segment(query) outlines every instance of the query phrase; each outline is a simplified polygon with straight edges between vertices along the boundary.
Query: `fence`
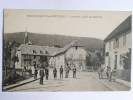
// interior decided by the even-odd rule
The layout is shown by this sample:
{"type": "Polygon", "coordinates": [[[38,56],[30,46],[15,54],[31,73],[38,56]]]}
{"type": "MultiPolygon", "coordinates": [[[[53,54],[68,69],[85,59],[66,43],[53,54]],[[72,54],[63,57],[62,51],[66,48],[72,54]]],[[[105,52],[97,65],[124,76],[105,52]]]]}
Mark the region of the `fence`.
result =
{"type": "Polygon", "coordinates": [[[116,73],[118,79],[123,79],[121,80],[129,81],[130,83],[131,79],[131,70],[127,70],[125,69],[123,70],[117,70],[116,73]]]}

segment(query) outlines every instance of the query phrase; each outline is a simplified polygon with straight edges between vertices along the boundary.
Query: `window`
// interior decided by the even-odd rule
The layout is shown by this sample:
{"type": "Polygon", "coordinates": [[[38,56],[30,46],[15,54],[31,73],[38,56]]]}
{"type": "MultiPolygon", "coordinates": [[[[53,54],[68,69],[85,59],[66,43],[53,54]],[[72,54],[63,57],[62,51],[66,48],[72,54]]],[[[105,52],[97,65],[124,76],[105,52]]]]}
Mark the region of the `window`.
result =
{"type": "Polygon", "coordinates": [[[42,50],[41,52],[40,50],[40,54],[43,54],[42,50]]]}
{"type": "Polygon", "coordinates": [[[26,58],[26,55],[24,55],[24,58],[26,58]]]}
{"type": "Polygon", "coordinates": [[[70,58],[73,58],[73,54],[70,54],[70,58]]]}
{"type": "Polygon", "coordinates": [[[123,36],[123,44],[125,47],[126,43],[126,36],[127,35],[123,36]]]}
{"type": "Polygon", "coordinates": [[[60,58],[60,56],[58,56],[58,61],[60,58]]]}
{"type": "Polygon", "coordinates": [[[115,39],[113,42],[113,47],[115,50],[115,39]]]}
{"type": "Polygon", "coordinates": [[[123,65],[123,60],[122,56],[124,55],[120,54],[120,65],[123,65]]]}
{"type": "Polygon", "coordinates": [[[26,61],[24,61],[24,66],[26,63],[26,61]]]}
{"type": "Polygon", "coordinates": [[[34,56],[34,59],[36,59],[36,56],[34,56]]]}
{"type": "Polygon", "coordinates": [[[109,56],[109,52],[106,52],[106,56],[109,56]]]}
{"type": "Polygon", "coordinates": [[[78,47],[76,45],[75,49],[77,50],[78,47]]]}
{"type": "Polygon", "coordinates": [[[108,66],[110,66],[111,58],[112,57],[108,57],[108,66]]]}
{"type": "Polygon", "coordinates": [[[80,54],[79,57],[79,59],[82,59],[82,54],[80,54]]]}
{"type": "Polygon", "coordinates": [[[31,61],[29,61],[29,65],[31,66],[31,61]]]}
{"type": "Polygon", "coordinates": [[[119,48],[119,38],[116,38],[114,41],[114,49],[119,48]]]}
{"type": "Polygon", "coordinates": [[[109,42],[109,50],[111,50],[111,42],[109,42]]]}
{"type": "Polygon", "coordinates": [[[33,53],[36,53],[35,49],[34,51],[33,49],[33,53]]]}
{"type": "Polygon", "coordinates": [[[116,48],[119,48],[119,40],[120,39],[116,38],[116,48]]]}
{"type": "Polygon", "coordinates": [[[48,54],[48,51],[45,51],[46,54],[48,54]]]}

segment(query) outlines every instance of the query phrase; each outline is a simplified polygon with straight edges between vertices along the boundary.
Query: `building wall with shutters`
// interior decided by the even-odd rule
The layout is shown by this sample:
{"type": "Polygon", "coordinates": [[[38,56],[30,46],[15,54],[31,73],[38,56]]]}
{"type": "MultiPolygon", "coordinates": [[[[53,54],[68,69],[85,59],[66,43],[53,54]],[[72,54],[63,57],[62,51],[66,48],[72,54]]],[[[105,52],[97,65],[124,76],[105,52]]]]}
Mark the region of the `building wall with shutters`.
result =
{"type": "Polygon", "coordinates": [[[115,62],[117,65],[116,64],[117,68],[118,69],[123,69],[123,60],[122,56],[129,51],[129,48],[132,48],[132,37],[131,33],[132,35],[131,31],[127,31],[129,32],[126,32],[118,36],[117,36],[114,38],[110,40],[105,43],[105,64],[106,68],[107,66],[111,67],[112,70],[116,69],[115,68],[115,62]],[[116,39],[120,41],[118,41],[116,43],[116,39]]]}

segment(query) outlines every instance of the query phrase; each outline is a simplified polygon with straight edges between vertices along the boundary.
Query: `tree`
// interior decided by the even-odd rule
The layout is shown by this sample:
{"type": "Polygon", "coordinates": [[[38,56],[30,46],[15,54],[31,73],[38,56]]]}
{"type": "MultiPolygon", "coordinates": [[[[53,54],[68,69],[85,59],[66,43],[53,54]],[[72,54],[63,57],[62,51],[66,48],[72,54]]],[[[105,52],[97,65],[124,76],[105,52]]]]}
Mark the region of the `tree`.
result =
{"type": "Polygon", "coordinates": [[[91,59],[91,55],[86,55],[86,66],[92,66],[91,59]]]}
{"type": "Polygon", "coordinates": [[[3,58],[4,66],[3,66],[5,71],[6,77],[7,75],[7,68],[9,68],[11,59],[11,50],[14,48],[14,44],[17,42],[14,41],[10,43],[5,41],[3,41],[3,58]]]}
{"type": "Polygon", "coordinates": [[[3,51],[3,57],[4,67],[3,65],[5,72],[6,77],[7,75],[7,69],[10,65],[11,53],[11,48],[8,42],[4,43],[6,42],[4,40],[3,51]]]}
{"type": "Polygon", "coordinates": [[[97,58],[94,58],[92,64],[94,67],[94,69],[98,69],[99,66],[101,66],[101,62],[100,62],[99,58],[95,57],[97,58]]]}
{"type": "Polygon", "coordinates": [[[48,67],[48,61],[47,56],[40,56],[40,59],[39,60],[42,66],[45,65],[43,66],[48,67]]]}
{"type": "Polygon", "coordinates": [[[12,61],[14,62],[14,66],[15,68],[15,63],[18,62],[19,62],[18,56],[14,56],[12,59],[12,61]]]}
{"type": "Polygon", "coordinates": [[[102,51],[97,51],[96,54],[101,64],[105,63],[104,62],[104,56],[102,51]]]}
{"type": "Polygon", "coordinates": [[[129,48],[129,52],[127,52],[123,57],[122,55],[124,65],[124,69],[131,69],[131,48],[129,48]]]}

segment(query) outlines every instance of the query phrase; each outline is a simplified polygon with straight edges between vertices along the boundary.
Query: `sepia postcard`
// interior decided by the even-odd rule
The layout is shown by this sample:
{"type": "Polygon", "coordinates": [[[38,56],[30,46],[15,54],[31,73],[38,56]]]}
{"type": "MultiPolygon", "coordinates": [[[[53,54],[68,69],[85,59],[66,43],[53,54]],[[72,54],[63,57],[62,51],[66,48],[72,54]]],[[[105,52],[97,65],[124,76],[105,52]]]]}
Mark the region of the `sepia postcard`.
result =
{"type": "Polygon", "coordinates": [[[3,53],[2,82],[2,91],[5,92],[62,92],[91,91],[131,91],[131,62],[132,40],[132,11],[91,11],[57,10],[14,9],[4,9],[4,13],[3,16],[4,20],[3,27],[3,53]]]}

